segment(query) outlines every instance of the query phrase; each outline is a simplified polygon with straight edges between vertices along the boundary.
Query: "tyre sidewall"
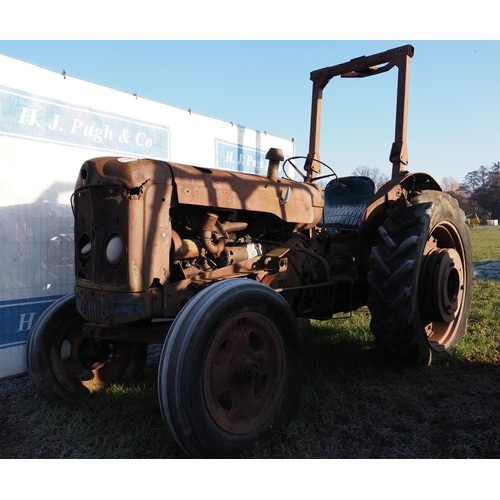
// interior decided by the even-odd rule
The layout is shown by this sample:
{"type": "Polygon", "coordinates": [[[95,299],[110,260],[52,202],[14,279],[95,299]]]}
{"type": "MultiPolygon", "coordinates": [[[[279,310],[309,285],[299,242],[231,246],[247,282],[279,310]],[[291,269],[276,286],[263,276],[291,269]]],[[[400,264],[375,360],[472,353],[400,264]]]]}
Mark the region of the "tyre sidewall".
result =
{"type": "Polygon", "coordinates": [[[52,364],[53,349],[60,349],[63,339],[60,335],[61,332],[73,327],[77,324],[84,322],[76,309],[76,302],[74,294],[69,294],[56,301],[43,312],[29,333],[27,343],[27,361],[28,373],[32,382],[41,394],[50,400],[59,400],[68,398],[76,392],[74,387],[62,385],[55,374],[52,364]]]}
{"type": "Polygon", "coordinates": [[[276,433],[288,422],[298,402],[302,378],[302,348],[297,323],[286,301],[274,291],[256,282],[238,279],[226,281],[209,287],[191,300],[185,313],[180,312],[179,324],[172,328],[174,337],[167,337],[165,355],[176,361],[167,363],[162,353],[160,372],[166,369],[166,381],[160,382],[163,388],[160,392],[160,399],[166,397],[168,406],[174,408],[173,414],[166,415],[167,424],[180,445],[190,456],[219,457],[236,457],[260,445],[265,445],[276,437],[276,433]],[[219,427],[213,420],[206,407],[203,389],[203,373],[208,351],[219,326],[241,312],[260,313],[273,323],[279,332],[285,349],[285,385],[276,406],[277,410],[256,430],[243,434],[230,434],[219,427]]]}
{"type": "MultiPolygon", "coordinates": [[[[421,325],[417,308],[415,308],[414,318],[419,330],[415,335],[418,354],[421,360],[426,360],[430,364],[436,364],[447,359],[461,341],[465,333],[471,306],[473,268],[469,229],[466,224],[464,212],[460,209],[456,200],[446,193],[435,191],[429,191],[416,196],[412,202],[421,203],[432,202],[433,206],[431,210],[429,225],[429,235],[441,221],[447,221],[453,224],[459,236],[463,246],[465,275],[464,285],[465,289],[460,320],[456,327],[456,333],[446,348],[436,349],[427,339],[421,325]]],[[[414,285],[418,288],[419,273],[414,274],[414,285]]],[[[422,247],[420,255],[424,252],[422,247]]],[[[416,305],[419,300],[414,300],[416,305]]]]}

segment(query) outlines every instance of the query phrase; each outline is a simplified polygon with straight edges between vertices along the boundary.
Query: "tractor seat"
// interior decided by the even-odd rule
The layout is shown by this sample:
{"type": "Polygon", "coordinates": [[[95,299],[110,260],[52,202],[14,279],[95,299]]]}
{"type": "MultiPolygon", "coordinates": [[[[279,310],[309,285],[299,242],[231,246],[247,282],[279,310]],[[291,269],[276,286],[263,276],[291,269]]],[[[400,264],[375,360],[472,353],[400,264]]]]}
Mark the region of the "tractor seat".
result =
{"type": "Polygon", "coordinates": [[[356,229],[360,226],[362,217],[365,209],[376,190],[375,185],[370,178],[361,176],[342,178],[338,179],[338,185],[335,187],[336,180],[331,181],[326,187],[324,192],[325,200],[323,215],[318,226],[330,229],[356,229]]]}

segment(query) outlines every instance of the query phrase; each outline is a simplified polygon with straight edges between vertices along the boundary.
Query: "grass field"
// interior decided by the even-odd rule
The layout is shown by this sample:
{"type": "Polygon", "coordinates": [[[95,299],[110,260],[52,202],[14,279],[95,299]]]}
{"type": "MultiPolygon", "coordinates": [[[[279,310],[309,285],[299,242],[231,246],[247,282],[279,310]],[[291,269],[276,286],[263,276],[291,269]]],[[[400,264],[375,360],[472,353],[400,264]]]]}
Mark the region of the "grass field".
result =
{"type": "Polygon", "coordinates": [[[500,261],[500,226],[477,226],[470,230],[472,248],[473,246],[473,261],[476,263],[486,261],[500,261]]]}
{"type": "MultiPolygon", "coordinates": [[[[305,378],[300,405],[289,427],[271,447],[247,456],[254,458],[500,458],[500,428],[497,421],[500,411],[500,283],[491,281],[475,281],[468,332],[456,353],[447,363],[435,367],[403,368],[389,365],[377,356],[369,327],[370,315],[365,307],[348,319],[313,324],[304,329],[305,378]]],[[[11,405],[11,424],[21,423],[27,458],[36,456],[50,458],[185,458],[165,428],[158,406],[156,380],[159,348],[152,348],[146,371],[135,385],[112,387],[106,391],[67,402],[50,403],[36,396],[28,381],[23,389],[32,395],[21,403],[11,405]]],[[[471,229],[474,262],[500,260],[500,227],[485,226],[471,229]]],[[[18,447],[16,453],[22,457],[23,447],[18,447]]]]}

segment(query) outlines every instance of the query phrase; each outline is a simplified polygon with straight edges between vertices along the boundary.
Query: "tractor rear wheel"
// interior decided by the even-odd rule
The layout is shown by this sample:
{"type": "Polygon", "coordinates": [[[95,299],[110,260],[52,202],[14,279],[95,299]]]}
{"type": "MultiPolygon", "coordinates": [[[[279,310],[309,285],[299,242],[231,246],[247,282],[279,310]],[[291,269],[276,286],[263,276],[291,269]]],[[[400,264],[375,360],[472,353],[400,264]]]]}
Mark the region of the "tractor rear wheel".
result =
{"type": "Polygon", "coordinates": [[[69,398],[85,391],[90,392],[96,391],[113,382],[127,382],[141,372],[145,364],[147,353],[147,344],[136,342],[102,340],[89,338],[83,335],[82,328],[84,320],[77,311],[75,294],[69,294],[55,302],[44,311],[29,333],[27,344],[27,365],[30,378],[40,394],[50,400],[60,400],[69,398]]]}
{"type": "Polygon", "coordinates": [[[297,323],[287,302],[273,290],[255,281],[239,278],[215,283],[199,293],[189,301],[176,318],[165,341],[160,360],[158,386],[160,406],[166,425],[181,448],[191,457],[237,458],[257,448],[269,444],[289,421],[299,400],[302,378],[302,356],[301,339],[297,323]]]}
{"type": "Polygon", "coordinates": [[[472,285],[472,251],[464,214],[455,199],[445,193],[436,191],[424,191],[412,197],[410,202],[403,202],[391,212],[379,231],[380,237],[377,245],[372,248],[373,264],[368,276],[370,290],[368,305],[372,315],[371,329],[376,339],[378,348],[385,357],[395,362],[403,362],[433,364],[442,360],[454,350],[464,335],[471,303],[472,285]]]}

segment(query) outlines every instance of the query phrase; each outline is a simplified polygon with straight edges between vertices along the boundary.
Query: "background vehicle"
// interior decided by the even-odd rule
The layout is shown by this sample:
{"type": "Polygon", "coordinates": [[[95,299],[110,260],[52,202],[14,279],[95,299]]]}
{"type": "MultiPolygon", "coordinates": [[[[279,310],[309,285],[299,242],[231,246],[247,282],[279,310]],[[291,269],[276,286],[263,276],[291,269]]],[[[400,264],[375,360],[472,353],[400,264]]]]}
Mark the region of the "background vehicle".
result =
{"type": "MultiPolygon", "coordinates": [[[[164,342],[159,369],[159,402],[165,422],[179,445],[191,456],[235,457],[255,446],[267,445],[290,419],[300,396],[302,372],[301,338],[296,318],[330,319],[336,312],[348,312],[367,304],[372,314],[371,328],[381,352],[393,362],[435,363],[452,351],[464,335],[470,307],[472,270],[470,241],[464,215],[455,200],[442,192],[437,182],[425,173],[407,173],[406,135],[409,67],[414,48],[409,45],[312,72],[313,90],[309,155],[305,158],[303,183],[277,176],[283,154],[271,148],[267,177],[143,159],[95,158],[82,164],[74,195],[76,292],[58,301],[42,315],[28,338],[28,364],[30,376],[38,390],[49,399],[67,398],[82,389],[95,390],[112,381],[125,381],[139,372],[145,362],[147,342],[164,342]],[[371,179],[364,177],[339,177],[319,159],[319,145],[322,93],[334,76],[367,77],[395,68],[399,69],[395,140],[391,148],[392,179],[377,192],[371,179]],[[324,192],[315,181],[331,176],[324,192]]],[[[284,171],[295,167],[296,157],[283,162],[284,171]]]]}

